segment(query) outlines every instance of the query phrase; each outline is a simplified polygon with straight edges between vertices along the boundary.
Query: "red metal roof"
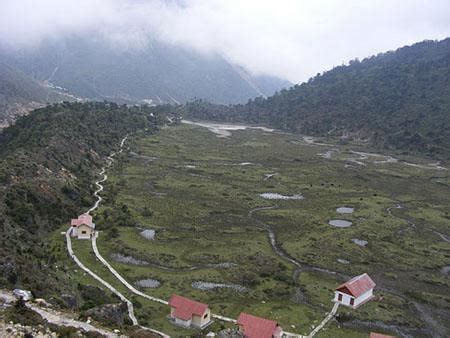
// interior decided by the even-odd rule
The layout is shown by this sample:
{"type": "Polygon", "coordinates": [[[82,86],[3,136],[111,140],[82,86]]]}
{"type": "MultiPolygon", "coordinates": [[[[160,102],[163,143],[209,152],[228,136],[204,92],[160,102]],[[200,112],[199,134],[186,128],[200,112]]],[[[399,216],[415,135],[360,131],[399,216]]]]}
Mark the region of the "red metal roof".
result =
{"type": "Polygon", "coordinates": [[[92,216],[86,213],[81,215],[76,219],[72,219],[71,221],[71,225],[74,226],[79,226],[83,224],[93,227],[92,216]]]}
{"type": "Polygon", "coordinates": [[[369,290],[374,288],[376,284],[374,282],[367,273],[363,274],[355,277],[343,284],[337,287],[336,290],[337,290],[350,295],[354,297],[358,297],[369,290]]]}
{"type": "Polygon", "coordinates": [[[393,336],[381,334],[379,333],[371,332],[370,334],[370,338],[393,338],[393,336]]]}
{"type": "Polygon", "coordinates": [[[190,320],[194,314],[202,317],[208,308],[208,305],[180,296],[173,294],[168,303],[171,307],[175,308],[173,315],[177,318],[184,320],[190,320]]]}
{"type": "Polygon", "coordinates": [[[246,337],[251,338],[272,338],[272,337],[277,329],[278,325],[276,321],[263,318],[255,316],[242,312],[239,316],[237,323],[241,327],[243,332],[246,337]]]}

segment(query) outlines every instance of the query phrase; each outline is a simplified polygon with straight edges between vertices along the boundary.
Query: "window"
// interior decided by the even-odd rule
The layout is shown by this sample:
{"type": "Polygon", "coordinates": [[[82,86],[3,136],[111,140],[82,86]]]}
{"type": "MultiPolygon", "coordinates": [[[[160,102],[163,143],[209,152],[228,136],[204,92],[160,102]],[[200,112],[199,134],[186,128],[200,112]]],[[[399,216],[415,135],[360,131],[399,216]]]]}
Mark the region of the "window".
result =
{"type": "Polygon", "coordinates": [[[86,231],[82,231],[82,234],[86,234],[86,231]]]}
{"type": "Polygon", "coordinates": [[[208,313],[205,313],[204,317],[202,318],[205,319],[208,317],[208,313]]]}
{"type": "Polygon", "coordinates": [[[354,298],[352,298],[354,297],[350,298],[350,305],[353,306],[354,304],[354,298]]]}
{"type": "Polygon", "coordinates": [[[338,296],[338,301],[342,301],[342,294],[339,293],[338,296]]]}

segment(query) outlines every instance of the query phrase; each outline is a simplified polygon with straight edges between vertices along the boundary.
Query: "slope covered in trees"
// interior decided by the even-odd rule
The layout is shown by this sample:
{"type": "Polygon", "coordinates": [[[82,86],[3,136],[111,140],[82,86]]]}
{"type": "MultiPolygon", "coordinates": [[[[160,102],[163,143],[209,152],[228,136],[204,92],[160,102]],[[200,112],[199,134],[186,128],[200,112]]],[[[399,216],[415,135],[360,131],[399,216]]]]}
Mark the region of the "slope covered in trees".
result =
{"type": "Polygon", "coordinates": [[[67,98],[67,97],[53,90],[42,85],[17,69],[1,61],[0,64],[0,128],[9,124],[19,116],[24,114],[31,110],[39,107],[49,102],[53,102],[60,101],[67,98]]]}
{"type": "Polygon", "coordinates": [[[450,158],[450,38],[440,41],[426,41],[361,60],[352,60],[348,66],[340,66],[316,76],[307,82],[279,92],[267,99],[257,98],[244,105],[222,106],[212,105],[199,101],[190,104],[185,107],[185,115],[191,118],[266,124],[280,129],[320,136],[335,136],[347,140],[368,143],[379,148],[394,149],[405,151],[417,151],[435,158],[450,158]]]}
{"type": "Polygon", "coordinates": [[[19,118],[16,123],[0,132],[0,287],[26,287],[38,293],[58,297],[57,293],[70,287],[70,282],[58,280],[58,270],[52,267],[56,255],[65,253],[55,251],[48,234],[58,228],[93,203],[94,177],[104,162],[104,157],[117,147],[120,141],[126,134],[141,130],[151,132],[166,120],[165,115],[172,107],[132,107],[122,106],[112,103],[69,103],[65,102],[33,111],[30,115],[19,118]]]}

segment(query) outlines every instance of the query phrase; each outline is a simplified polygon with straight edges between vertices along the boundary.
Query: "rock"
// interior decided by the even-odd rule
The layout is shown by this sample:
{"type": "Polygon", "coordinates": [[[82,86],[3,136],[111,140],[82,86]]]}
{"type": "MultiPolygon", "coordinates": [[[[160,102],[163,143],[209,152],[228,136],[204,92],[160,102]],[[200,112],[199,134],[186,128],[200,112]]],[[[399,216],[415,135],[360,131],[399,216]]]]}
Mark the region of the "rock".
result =
{"type": "Polygon", "coordinates": [[[244,336],[242,332],[237,329],[232,329],[228,328],[223,330],[218,333],[218,337],[221,338],[244,338],[244,336]]]}
{"type": "Polygon", "coordinates": [[[77,309],[78,307],[78,302],[77,298],[73,295],[69,294],[62,294],[61,297],[62,300],[66,306],[70,309],[77,309]]]}
{"type": "Polygon", "coordinates": [[[117,304],[107,304],[90,309],[85,311],[85,315],[89,316],[98,321],[111,325],[120,326],[124,324],[125,318],[127,318],[128,312],[126,303],[121,303],[117,304]]]}

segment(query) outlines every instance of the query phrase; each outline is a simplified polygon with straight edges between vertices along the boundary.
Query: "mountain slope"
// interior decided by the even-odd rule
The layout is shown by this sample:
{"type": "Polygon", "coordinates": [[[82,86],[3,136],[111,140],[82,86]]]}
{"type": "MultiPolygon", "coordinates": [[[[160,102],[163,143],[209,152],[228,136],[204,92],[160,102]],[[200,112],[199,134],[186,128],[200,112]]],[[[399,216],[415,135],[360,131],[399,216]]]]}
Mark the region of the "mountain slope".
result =
{"type": "Polygon", "coordinates": [[[9,66],[2,62],[0,62],[0,128],[7,125],[14,120],[17,116],[22,115],[31,110],[40,106],[48,100],[49,92],[47,89],[18,70],[13,67],[9,66]]]}
{"type": "Polygon", "coordinates": [[[245,105],[225,106],[216,106],[198,102],[186,106],[186,114],[191,117],[231,121],[241,121],[266,124],[278,128],[308,134],[324,136],[330,135],[353,141],[369,143],[374,146],[409,151],[417,151],[438,158],[450,158],[450,39],[439,41],[426,41],[359,61],[354,59],[348,66],[340,66],[313,78],[307,82],[282,91],[266,99],[256,98],[245,105]]]}
{"type": "Polygon", "coordinates": [[[148,47],[137,50],[122,49],[90,37],[77,36],[61,40],[44,42],[38,49],[19,52],[3,52],[5,58],[27,74],[41,81],[47,81],[67,89],[78,96],[91,99],[125,100],[132,101],[151,100],[156,103],[168,102],[172,103],[183,102],[197,98],[202,98],[218,103],[231,103],[246,102],[249,98],[273,94],[277,90],[290,85],[290,82],[270,77],[255,77],[237,69],[218,55],[205,56],[183,49],[153,41],[148,47]]]}
{"type": "Polygon", "coordinates": [[[44,106],[45,104],[59,102],[64,100],[68,101],[72,101],[77,98],[56,88],[46,86],[28,76],[16,68],[4,62],[0,62],[0,129],[8,125],[20,116],[25,114],[34,109],[44,106]]]}
{"type": "Polygon", "coordinates": [[[65,102],[36,110],[27,116],[20,117],[15,124],[0,132],[0,288],[24,287],[35,291],[38,297],[44,295],[59,298],[60,292],[74,286],[72,282],[66,278],[64,272],[53,267],[58,255],[65,254],[64,243],[59,237],[56,242],[48,235],[92,204],[93,180],[104,159],[126,134],[142,130],[151,134],[165,119],[165,115],[172,107],[135,107],[119,106],[114,103],[71,103],[65,102]]]}

